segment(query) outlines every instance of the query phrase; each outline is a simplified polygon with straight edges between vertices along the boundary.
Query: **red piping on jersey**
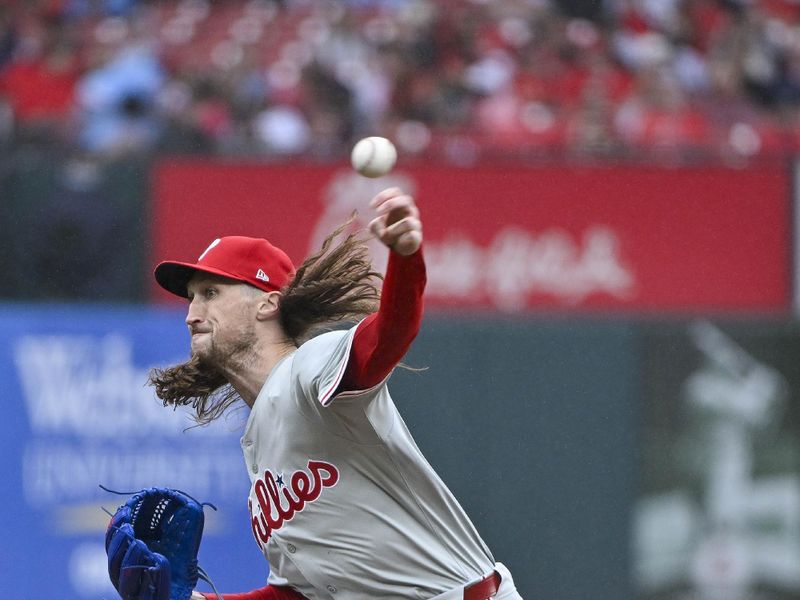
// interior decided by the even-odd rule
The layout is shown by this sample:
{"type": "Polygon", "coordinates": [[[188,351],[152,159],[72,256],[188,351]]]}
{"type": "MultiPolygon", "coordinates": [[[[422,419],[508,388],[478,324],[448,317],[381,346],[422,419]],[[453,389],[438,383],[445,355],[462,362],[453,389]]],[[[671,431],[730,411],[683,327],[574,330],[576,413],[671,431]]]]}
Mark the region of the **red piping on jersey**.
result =
{"type": "Polygon", "coordinates": [[[319,400],[323,406],[328,406],[335,396],[334,392],[338,389],[346,368],[349,363],[350,358],[349,357],[352,351],[353,343],[353,338],[356,336],[352,336],[348,341],[348,346],[346,354],[348,355],[348,360],[341,361],[336,374],[329,388],[319,396],[319,400]]]}
{"type": "Polygon", "coordinates": [[[378,311],[366,317],[357,327],[353,337],[344,374],[325,395],[322,400],[323,405],[329,404],[331,396],[345,392],[363,391],[374,387],[384,381],[406,353],[420,329],[423,312],[423,294],[426,282],[426,272],[422,248],[410,256],[403,256],[391,251],[389,258],[378,311]]]}

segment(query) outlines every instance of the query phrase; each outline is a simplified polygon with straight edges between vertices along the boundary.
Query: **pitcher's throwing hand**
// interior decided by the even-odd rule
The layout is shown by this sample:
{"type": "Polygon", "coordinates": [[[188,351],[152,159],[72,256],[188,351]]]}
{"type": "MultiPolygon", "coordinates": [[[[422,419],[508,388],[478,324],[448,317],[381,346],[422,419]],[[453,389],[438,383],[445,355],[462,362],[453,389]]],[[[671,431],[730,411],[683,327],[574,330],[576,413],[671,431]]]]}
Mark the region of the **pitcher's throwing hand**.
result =
{"type": "Polygon", "coordinates": [[[387,188],[376,195],[370,202],[370,207],[374,209],[377,215],[369,224],[370,231],[385,245],[399,254],[406,256],[410,255],[417,251],[422,243],[423,236],[419,212],[413,197],[405,193],[399,188],[387,188]]]}

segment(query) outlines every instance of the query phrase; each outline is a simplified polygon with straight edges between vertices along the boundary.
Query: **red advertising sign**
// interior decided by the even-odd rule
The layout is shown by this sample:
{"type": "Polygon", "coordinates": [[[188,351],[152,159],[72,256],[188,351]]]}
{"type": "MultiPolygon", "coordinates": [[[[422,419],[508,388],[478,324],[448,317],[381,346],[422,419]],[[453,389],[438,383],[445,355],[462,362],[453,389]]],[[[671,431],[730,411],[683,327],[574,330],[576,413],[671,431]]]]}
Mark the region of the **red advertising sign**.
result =
{"type": "MultiPolygon", "coordinates": [[[[286,250],[296,263],[318,248],[323,238],[356,210],[361,227],[372,218],[366,203],[381,188],[398,185],[414,194],[422,211],[429,278],[427,301],[428,307],[487,308],[513,312],[531,309],[665,312],[752,311],[788,311],[790,299],[790,189],[788,172],[778,167],[751,169],[671,169],[631,167],[483,166],[467,169],[427,165],[398,170],[378,180],[365,179],[344,166],[243,164],[192,161],[165,163],[156,170],[154,187],[152,263],[162,259],[193,260],[217,237],[236,234],[266,237],[286,250]]],[[[376,268],[385,264],[386,250],[377,243],[372,247],[376,268]]],[[[154,298],[168,297],[154,288],[154,298]]]]}

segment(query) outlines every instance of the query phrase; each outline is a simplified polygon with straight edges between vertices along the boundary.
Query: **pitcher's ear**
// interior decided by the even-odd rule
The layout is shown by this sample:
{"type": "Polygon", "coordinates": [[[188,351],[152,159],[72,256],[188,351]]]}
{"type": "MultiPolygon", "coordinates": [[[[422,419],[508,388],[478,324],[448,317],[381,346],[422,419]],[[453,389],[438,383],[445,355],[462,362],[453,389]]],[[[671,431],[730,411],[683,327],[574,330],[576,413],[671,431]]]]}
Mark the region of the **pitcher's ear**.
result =
{"type": "Polygon", "coordinates": [[[274,292],[266,292],[262,294],[258,301],[256,316],[258,320],[266,320],[274,318],[277,316],[280,304],[281,293],[276,291],[274,292]]]}

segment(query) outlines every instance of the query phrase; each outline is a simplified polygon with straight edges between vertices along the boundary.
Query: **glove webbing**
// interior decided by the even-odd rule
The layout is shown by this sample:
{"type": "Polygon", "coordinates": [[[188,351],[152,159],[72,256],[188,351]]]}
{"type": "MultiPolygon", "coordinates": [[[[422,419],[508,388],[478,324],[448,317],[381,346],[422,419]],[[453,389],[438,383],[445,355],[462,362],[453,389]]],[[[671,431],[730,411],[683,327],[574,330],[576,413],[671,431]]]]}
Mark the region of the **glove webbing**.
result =
{"type": "MultiPolygon", "coordinates": [[[[217,589],[207,572],[198,564],[196,564],[198,578],[209,584],[218,600],[224,600],[222,595],[217,589]]],[[[130,492],[122,492],[111,489],[99,483],[99,487],[105,491],[118,495],[127,496],[131,496],[142,491],[130,492]]],[[[175,490],[197,502],[201,507],[208,506],[216,511],[217,509],[215,505],[209,502],[199,502],[192,496],[181,490],[175,490]]],[[[136,515],[141,505],[136,506],[134,514],[132,516],[132,520],[135,520],[136,515]]],[[[102,508],[103,511],[111,517],[114,515],[106,509],[102,508]]],[[[154,515],[158,513],[158,510],[155,510],[154,515]]]]}

